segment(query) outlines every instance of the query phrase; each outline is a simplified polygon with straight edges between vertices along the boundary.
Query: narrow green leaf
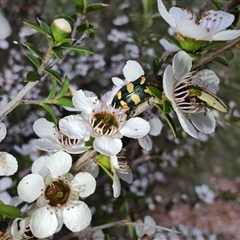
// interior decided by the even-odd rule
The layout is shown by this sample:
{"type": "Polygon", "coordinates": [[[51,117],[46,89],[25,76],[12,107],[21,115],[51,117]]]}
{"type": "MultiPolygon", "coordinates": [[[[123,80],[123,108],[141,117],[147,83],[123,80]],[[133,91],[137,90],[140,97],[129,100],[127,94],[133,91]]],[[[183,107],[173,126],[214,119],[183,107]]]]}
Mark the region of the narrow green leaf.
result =
{"type": "Polygon", "coordinates": [[[82,47],[74,45],[68,44],[63,44],[65,45],[61,45],[60,48],[65,49],[71,50],[75,51],[84,56],[86,54],[92,54],[94,53],[82,47]]]}
{"type": "Polygon", "coordinates": [[[51,33],[50,26],[46,23],[43,21],[39,19],[38,20],[38,21],[41,27],[44,31],[50,35],[51,35],[51,33]]]}
{"type": "Polygon", "coordinates": [[[153,5],[156,1],[154,0],[149,0],[145,1],[147,0],[142,0],[143,8],[145,15],[147,13],[151,10],[153,5]]]}
{"type": "Polygon", "coordinates": [[[44,71],[47,73],[61,85],[62,85],[62,80],[60,74],[56,71],[52,69],[45,69],[44,71]]]}
{"type": "Polygon", "coordinates": [[[27,22],[23,22],[25,25],[33,29],[34,29],[40,33],[44,35],[45,35],[49,34],[43,29],[37,25],[33,23],[27,22]]]}
{"type": "Polygon", "coordinates": [[[148,86],[147,88],[149,89],[152,95],[156,98],[160,100],[162,100],[162,93],[157,87],[153,86],[148,86]]]}
{"type": "Polygon", "coordinates": [[[224,55],[227,61],[229,61],[233,59],[234,58],[234,54],[233,51],[229,50],[225,52],[224,55]]]}
{"type": "Polygon", "coordinates": [[[42,54],[39,49],[32,44],[28,42],[24,42],[24,45],[37,56],[41,59],[42,59],[42,54]]]}
{"type": "Polygon", "coordinates": [[[60,60],[63,58],[63,51],[58,49],[52,49],[52,54],[53,52],[54,56],[60,60]]]}
{"type": "Polygon", "coordinates": [[[48,112],[52,119],[55,124],[57,124],[57,119],[53,111],[50,106],[44,103],[40,103],[39,105],[41,106],[48,112]]]}
{"type": "Polygon", "coordinates": [[[177,135],[176,129],[172,119],[169,114],[165,114],[161,106],[156,104],[153,105],[159,110],[159,111],[162,115],[166,121],[168,125],[169,126],[171,131],[172,131],[174,137],[178,136],[177,135]]]}
{"type": "Polygon", "coordinates": [[[74,0],[75,6],[78,14],[80,15],[84,13],[86,8],[87,2],[87,0],[74,0]]]}
{"type": "Polygon", "coordinates": [[[4,219],[13,218],[17,218],[21,217],[21,212],[17,207],[10,205],[1,204],[0,207],[0,215],[3,216],[4,219]]]}
{"type": "Polygon", "coordinates": [[[41,63],[41,59],[40,59],[36,57],[32,54],[26,54],[26,56],[38,69],[40,67],[41,63]]]}
{"type": "Polygon", "coordinates": [[[223,59],[219,57],[215,57],[217,58],[213,59],[213,61],[220,63],[225,66],[229,67],[229,66],[228,62],[223,59]]]}
{"type": "Polygon", "coordinates": [[[219,48],[225,46],[226,46],[226,42],[220,41],[222,42],[218,41],[216,41],[206,44],[202,47],[201,46],[201,51],[204,51],[215,48],[219,48]]]}
{"type": "Polygon", "coordinates": [[[160,69],[161,66],[160,65],[159,59],[158,58],[154,58],[154,60],[153,58],[150,65],[151,67],[151,71],[152,69],[153,73],[158,73],[160,69]]]}
{"type": "MultiPolygon", "coordinates": [[[[83,22],[84,23],[82,23],[78,26],[76,30],[77,30],[78,33],[86,31],[90,26],[89,22],[85,19],[83,22]]],[[[91,28],[93,26],[91,23],[91,28]]]]}
{"type": "Polygon", "coordinates": [[[69,43],[73,41],[72,40],[71,38],[65,38],[61,39],[61,40],[57,42],[57,46],[59,46],[65,43],[69,43]]]}
{"type": "Polygon", "coordinates": [[[50,100],[51,100],[55,97],[57,89],[57,83],[56,79],[53,79],[52,86],[51,90],[47,98],[45,99],[50,100]]]}
{"type": "Polygon", "coordinates": [[[66,77],[64,81],[61,89],[58,95],[57,94],[57,98],[62,98],[60,97],[66,96],[64,95],[68,92],[69,88],[69,79],[66,77]]]}
{"type": "Polygon", "coordinates": [[[62,97],[62,98],[55,99],[53,102],[55,104],[63,106],[72,107],[73,106],[72,101],[67,98],[62,97]]]}
{"type": "Polygon", "coordinates": [[[24,82],[34,82],[40,80],[40,76],[36,73],[38,72],[30,71],[29,71],[26,76],[24,80],[24,82]]]}
{"type": "Polygon", "coordinates": [[[108,4],[100,3],[93,3],[95,4],[91,4],[86,7],[85,12],[88,13],[86,12],[96,11],[100,10],[108,6],[108,4]]]}
{"type": "Polygon", "coordinates": [[[172,108],[171,102],[169,100],[165,100],[163,103],[163,110],[164,114],[167,114],[171,112],[172,108]]]}

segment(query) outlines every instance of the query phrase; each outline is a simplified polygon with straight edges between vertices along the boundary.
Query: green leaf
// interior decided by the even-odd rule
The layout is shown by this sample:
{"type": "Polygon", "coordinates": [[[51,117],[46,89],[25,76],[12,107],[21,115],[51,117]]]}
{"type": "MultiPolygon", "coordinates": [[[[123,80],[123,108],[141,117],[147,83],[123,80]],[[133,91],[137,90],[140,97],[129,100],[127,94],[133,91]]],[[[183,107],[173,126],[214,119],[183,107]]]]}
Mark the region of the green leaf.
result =
{"type": "Polygon", "coordinates": [[[50,26],[46,23],[43,21],[39,19],[38,20],[38,21],[41,27],[44,31],[50,35],[51,35],[51,33],[50,26]]]}
{"type": "Polygon", "coordinates": [[[32,44],[28,42],[24,42],[23,44],[31,51],[37,56],[41,59],[42,59],[42,54],[39,49],[32,44]]]}
{"type": "Polygon", "coordinates": [[[213,59],[213,61],[220,63],[225,66],[229,67],[229,66],[228,62],[223,59],[219,57],[215,57],[217,58],[213,59]]]}
{"type": "Polygon", "coordinates": [[[56,71],[52,69],[46,69],[48,68],[44,69],[44,72],[48,73],[51,77],[57,81],[61,86],[62,84],[62,80],[60,74],[56,71]]]}
{"type": "Polygon", "coordinates": [[[152,95],[156,98],[160,100],[162,100],[162,93],[157,87],[153,86],[148,86],[147,88],[149,89],[152,95]]]}
{"type": "Polygon", "coordinates": [[[53,111],[50,106],[44,103],[40,103],[39,105],[41,106],[48,112],[52,119],[55,124],[57,124],[57,119],[53,111]]]}
{"type": "Polygon", "coordinates": [[[162,115],[166,121],[168,125],[169,126],[171,131],[172,131],[174,137],[178,136],[177,135],[176,129],[172,119],[169,114],[165,114],[162,107],[160,105],[154,104],[154,105],[159,111],[162,115]]]}
{"type": "Polygon", "coordinates": [[[85,12],[88,13],[86,12],[96,11],[100,10],[108,6],[108,4],[100,3],[93,3],[95,4],[91,4],[86,7],[85,12]]]}
{"type": "Polygon", "coordinates": [[[56,49],[52,49],[52,54],[53,52],[54,56],[60,60],[63,58],[63,54],[62,50],[56,49]]]}
{"type": "Polygon", "coordinates": [[[75,51],[84,56],[86,55],[84,54],[92,54],[94,53],[82,47],[74,45],[69,44],[65,44],[60,46],[61,48],[75,51]]]}
{"type": "Polygon", "coordinates": [[[45,35],[49,34],[43,29],[37,25],[33,23],[27,22],[23,22],[25,25],[35,30],[44,35],[45,35]]]}
{"type": "Polygon", "coordinates": [[[46,99],[49,100],[51,100],[55,97],[57,89],[57,83],[56,79],[53,79],[51,90],[46,99]]]}
{"type": "Polygon", "coordinates": [[[215,48],[219,48],[225,46],[226,46],[226,42],[220,41],[216,41],[206,44],[202,47],[201,46],[201,51],[204,51],[215,48]]]}
{"type": "Polygon", "coordinates": [[[3,219],[16,218],[22,217],[21,216],[21,212],[17,207],[10,205],[0,204],[0,217],[1,215],[3,219]]]}
{"type": "Polygon", "coordinates": [[[156,1],[154,0],[149,0],[145,1],[147,0],[142,0],[143,8],[145,15],[147,13],[151,10],[153,5],[156,1]]]}
{"type": "Polygon", "coordinates": [[[69,80],[66,76],[65,79],[63,83],[62,87],[58,95],[57,94],[57,98],[62,98],[60,97],[66,96],[64,95],[68,92],[69,88],[69,80]]]}
{"type": "Polygon", "coordinates": [[[78,33],[86,31],[87,29],[95,27],[94,26],[94,25],[90,23],[86,20],[84,20],[84,22],[77,27],[77,32],[80,32],[78,33]]]}
{"type": "Polygon", "coordinates": [[[151,69],[153,72],[154,73],[158,73],[160,69],[161,66],[160,65],[159,59],[158,58],[154,58],[151,63],[151,69]]]}
{"type": "Polygon", "coordinates": [[[234,54],[233,51],[229,50],[225,52],[224,55],[227,61],[229,61],[233,59],[234,58],[234,54]]]}
{"type": "Polygon", "coordinates": [[[72,107],[73,106],[72,101],[67,98],[62,97],[62,98],[55,99],[53,102],[55,104],[63,106],[72,107]]]}
{"type": "Polygon", "coordinates": [[[40,59],[36,57],[32,54],[26,54],[26,56],[38,69],[40,67],[41,63],[41,59],[40,59]]]}
{"type": "Polygon", "coordinates": [[[170,101],[169,100],[165,100],[163,103],[163,110],[164,114],[167,114],[171,112],[172,106],[170,101]]]}
{"type": "Polygon", "coordinates": [[[26,76],[24,80],[24,82],[34,82],[40,80],[40,76],[36,73],[38,72],[30,71],[29,71],[26,76]]]}
{"type": "Polygon", "coordinates": [[[87,0],[74,0],[75,6],[78,14],[80,15],[84,13],[86,8],[87,2],[87,0]]]}
{"type": "Polygon", "coordinates": [[[69,43],[73,41],[72,40],[71,38],[64,38],[60,40],[57,42],[56,48],[57,47],[65,43],[69,43]]]}

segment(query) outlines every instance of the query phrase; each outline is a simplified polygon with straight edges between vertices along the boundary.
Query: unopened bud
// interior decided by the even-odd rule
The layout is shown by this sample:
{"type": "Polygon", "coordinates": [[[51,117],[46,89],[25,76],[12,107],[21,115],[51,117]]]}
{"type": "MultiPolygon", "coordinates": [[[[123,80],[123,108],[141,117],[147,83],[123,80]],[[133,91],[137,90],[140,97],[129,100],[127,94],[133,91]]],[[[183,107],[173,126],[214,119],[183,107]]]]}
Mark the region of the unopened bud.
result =
{"type": "Polygon", "coordinates": [[[66,38],[70,37],[71,32],[72,30],[71,26],[68,21],[62,18],[54,20],[52,24],[51,25],[51,32],[53,37],[56,42],[58,42],[63,39],[66,38]]]}

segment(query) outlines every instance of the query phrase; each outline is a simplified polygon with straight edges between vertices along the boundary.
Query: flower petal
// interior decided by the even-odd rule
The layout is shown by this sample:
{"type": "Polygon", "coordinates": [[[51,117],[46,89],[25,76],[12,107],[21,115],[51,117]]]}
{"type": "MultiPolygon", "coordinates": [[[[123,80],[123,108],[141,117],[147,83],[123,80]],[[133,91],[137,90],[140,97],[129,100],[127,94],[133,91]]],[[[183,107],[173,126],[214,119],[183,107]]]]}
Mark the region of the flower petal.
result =
{"type": "Polygon", "coordinates": [[[45,176],[48,174],[49,174],[49,169],[48,171],[47,165],[46,167],[48,161],[51,161],[51,157],[47,156],[43,156],[41,157],[40,157],[33,162],[31,169],[32,173],[37,174],[38,174],[44,177],[45,176]]]}
{"type": "Polygon", "coordinates": [[[174,99],[173,95],[174,89],[174,85],[175,81],[173,73],[173,69],[171,65],[168,65],[165,70],[163,76],[163,85],[164,93],[168,99],[172,102],[172,104],[174,103],[174,99]]]}
{"type": "Polygon", "coordinates": [[[118,87],[122,87],[124,85],[124,81],[121,79],[117,77],[112,77],[112,81],[115,86],[118,87]]]}
{"type": "Polygon", "coordinates": [[[166,51],[171,52],[176,52],[180,50],[177,46],[173,44],[166,40],[166,39],[163,38],[159,40],[159,42],[166,51]]]}
{"type": "Polygon", "coordinates": [[[186,37],[192,38],[196,40],[206,40],[210,41],[212,37],[211,36],[205,29],[200,27],[199,25],[194,22],[188,20],[182,19],[178,21],[177,26],[177,31],[182,35],[186,37]]]}
{"type": "Polygon", "coordinates": [[[59,126],[60,130],[70,138],[77,139],[88,139],[92,131],[92,129],[89,123],[87,122],[82,118],[78,115],[69,115],[69,116],[62,118],[59,122],[59,126]]]}
{"type": "Polygon", "coordinates": [[[79,154],[84,152],[88,150],[89,148],[90,147],[86,147],[83,145],[74,145],[72,146],[67,149],[66,148],[66,152],[70,153],[71,154],[79,154]]]}
{"type": "Polygon", "coordinates": [[[12,155],[6,152],[0,152],[0,176],[8,176],[12,175],[16,172],[18,168],[18,164],[16,158],[12,155]]]}
{"type": "Polygon", "coordinates": [[[41,138],[46,139],[52,140],[52,141],[56,142],[56,137],[55,132],[56,132],[55,128],[55,124],[49,121],[44,118],[39,118],[41,119],[38,119],[34,122],[33,127],[34,132],[41,138]]]}
{"type": "Polygon", "coordinates": [[[173,19],[176,24],[177,25],[180,20],[187,20],[193,22],[195,22],[196,18],[195,14],[190,12],[189,10],[180,8],[178,7],[171,7],[169,11],[169,13],[173,19]]]}
{"type": "Polygon", "coordinates": [[[50,152],[54,152],[58,151],[62,149],[62,146],[60,144],[56,143],[51,140],[47,139],[36,139],[32,141],[34,146],[39,149],[43,151],[50,152]]]}
{"type": "Polygon", "coordinates": [[[176,24],[173,18],[169,13],[161,0],[159,0],[157,1],[158,5],[158,9],[160,13],[162,18],[172,27],[176,27],[176,24]]]}
{"type": "Polygon", "coordinates": [[[97,97],[89,97],[85,96],[84,92],[81,90],[79,90],[74,93],[72,100],[74,106],[78,111],[82,111],[89,114],[92,112],[93,106],[94,105],[96,101],[98,101],[97,97]]]}
{"type": "Polygon", "coordinates": [[[141,66],[138,62],[132,60],[128,60],[130,61],[127,61],[125,66],[124,67],[122,71],[123,71],[124,77],[128,80],[126,81],[131,82],[138,79],[140,76],[144,75],[144,72],[141,66]]]}
{"type": "Polygon", "coordinates": [[[152,136],[156,136],[160,134],[162,129],[163,125],[161,121],[158,117],[154,116],[152,118],[148,120],[148,121],[150,125],[150,129],[149,134],[152,136]]]}
{"type": "Polygon", "coordinates": [[[10,25],[9,24],[8,20],[6,19],[1,10],[0,11],[0,20],[1,24],[0,35],[0,39],[4,39],[11,35],[12,30],[10,25]]]}
{"type": "Polygon", "coordinates": [[[149,135],[147,135],[143,137],[138,139],[138,141],[140,146],[147,151],[150,151],[151,150],[153,145],[152,142],[151,137],[150,139],[149,135]]]}
{"type": "Polygon", "coordinates": [[[102,137],[98,137],[94,140],[93,145],[94,149],[99,152],[103,154],[108,156],[112,156],[117,154],[121,151],[122,147],[122,141],[119,139],[114,139],[110,137],[104,136],[100,136],[102,137]]]}
{"type": "Polygon", "coordinates": [[[113,178],[114,176],[113,181],[112,187],[113,189],[113,194],[114,198],[120,197],[119,196],[121,192],[121,184],[119,179],[115,171],[113,173],[113,178]]]}
{"type": "Polygon", "coordinates": [[[49,169],[51,177],[54,178],[56,178],[65,174],[68,173],[72,165],[72,160],[71,156],[67,153],[62,151],[60,151],[56,153],[51,155],[50,158],[51,158],[47,163],[47,168],[49,169]]]}
{"type": "Polygon", "coordinates": [[[202,88],[204,88],[208,90],[214,94],[216,94],[216,93],[218,89],[219,79],[213,71],[208,69],[204,69],[204,70],[198,72],[193,76],[191,81],[192,85],[196,85],[202,88]]]}
{"type": "Polygon", "coordinates": [[[0,122],[0,142],[4,139],[7,133],[7,131],[6,127],[4,123],[0,122]]]}
{"type": "Polygon", "coordinates": [[[42,176],[38,174],[30,174],[26,176],[19,182],[17,189],[19,197],[24,201],[29,203],[35,201],[40,195],[45,186],[42,176]]]}
{"type": "Polygon", "coordinates": [[[226,31],[222,31],[213,35],[212,40],[215,41],[223,41],[232,40],[240,36],[240,30],[224,30],[226,31]]]}
{"type": "Polygon", "coordinates": [[[51,207],[50,210],[48,206],[37,209],[32,215],[30,221],[30,226],[31,230],[35,237],[40,238],[45,238],[53,235],[55,232],[58,226],[58,221],[55,213],[51,211],[51,207]]]}
{"type": "Polygon", "coordinates": [[[191,116],[190,117],[193,124],[199,131],[204,133],[206,134],[210,134],[214,132],[215,130],[216,125],[216,121],[213,114],[211,110],[207,110],[209,111],[199,113],[197,114],[191,114],[191,116]]]}
{"type": "Polygon", "coordinates": [[[179,121],[184,131],[186,132],[193,137],[197,139],[198,139],[197,131],[196,130],[193,126],[191,122],[187,119],[181,111],[178,108],[176,109],[175,110],[178,116],[179,121]]]}
{"type": "Polygon", "coordinates": [[[90,224],[92,216],[91,212],[89,208],[84,202],[80,201],[77,204],[72,207],[66,208],[63,211],[63,221],[64,223],[72,232],[76,232],[80,231],[84,229],[90,224]]]}
{"type": "Polygon", "coordinates": [[[127,137],[137,139],[142,137],[146,135],[147,135],[150,130],[150,124],[145,120],[139,117],[135,117],[133,118],[132,118],[123,123],[123,124],[119,131],[121,134],[127,137]]]}
{"type": "Polygon", "coordinates": [[[79,172],[81,173],[77,173],[71,183],[72,186],[74,191],[79,192],[80,197],[83,198],[87,197],[93,193],[94,193],[96,186],[96,181],[95,179],[90,173],[86,172],[79,172]]]}
{"type": "Polygon", "coordinates": [[[174,75],[177,81],[181,80],[181,79],[185,74],[189,73],[192,67],[192,59],[187,53],[183,51],[180,51],[174,56],[173,61],[173,69],[174,75]]]}
{"type": "Polygon", "coordinates": [[[199,23],[199,26],[209,31],[210,31],[211,35],[223,30],[230,26],[234,20],[234,15],[223,11],[214,11],[212,12],[201,19],[199,23]]]}

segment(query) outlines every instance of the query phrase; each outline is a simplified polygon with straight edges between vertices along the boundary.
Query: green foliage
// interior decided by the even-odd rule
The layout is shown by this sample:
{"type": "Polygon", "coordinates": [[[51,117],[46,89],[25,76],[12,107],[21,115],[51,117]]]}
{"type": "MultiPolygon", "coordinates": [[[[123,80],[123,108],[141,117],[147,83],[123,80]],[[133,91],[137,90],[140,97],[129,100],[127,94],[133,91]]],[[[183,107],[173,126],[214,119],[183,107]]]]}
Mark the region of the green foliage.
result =
{"type": "Polygon", "coordinates": [[[1,200],[0,202],[0,215],[1,219],[11,219],[18,218],[21,216],[21,212],[17,207],[10,205],[8,205],[4,204],[1,200]]]}

